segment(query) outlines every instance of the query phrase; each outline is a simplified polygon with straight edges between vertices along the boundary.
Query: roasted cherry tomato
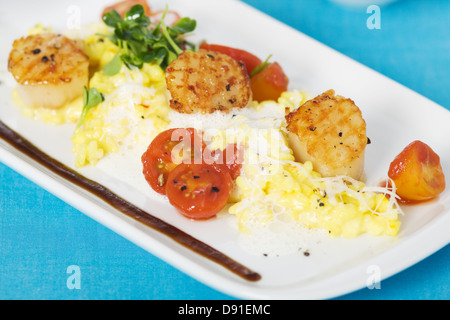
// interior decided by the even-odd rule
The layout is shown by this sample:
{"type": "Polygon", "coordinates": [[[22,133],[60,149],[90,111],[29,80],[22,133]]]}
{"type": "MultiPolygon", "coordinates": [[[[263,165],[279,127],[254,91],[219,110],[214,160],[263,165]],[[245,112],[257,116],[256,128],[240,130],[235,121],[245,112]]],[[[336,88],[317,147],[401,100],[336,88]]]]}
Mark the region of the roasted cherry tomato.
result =
{"type": "Polygon", "coordinates": [[[394,159],[390,165],[388,175],[395,183],[397,195],[400,196],[403,201],[408,202],[422,201],[431,199],[439,195],[445,188],[445,177],[440,162],[439,156],[426,144],[420,141],[415,141],[410,144],[394,159]]]}
{"type": "Polygon", "coordinates": [[[267,100],[277,100],[282,92],[286,91],[288,88],[289,79],[288,78],[281,67],[277,62],[270,63],[270,64],[261,71],[253,75],[250,80],[251,87],[253,95],[253,99],[259,102],[267,100]]]}
{"type": "Polygon", "coordinates": [[[150,16],[151,12],[150,6],[148,4],[146,0],[123,0],[105,8],[102,13],[102,16],[106,13],[112,10],[114,10],[118,12],[120,16],[124,17],[125,13],[129,11],[134,5],[142,5],[144,9],[144,12],[146,16],[150,16]]]}
{"type": "Polygon", "coordinates": [[[207,149],[205,150],[204,155],[204,162],[208,164],[212,164],[217,170],[222,171],[228,171],[234,181],[240,174],[240,173],[244,159],[243,149],[235,144],[228,144],[224,150],[217,149],[211,152],[207,149]],[[211,158],[213,160],[207,160],[211,158]]]}
{"type": "Polygon", "coordinates": [[[169,173],[166,185],[166,194],[170,202],[180,213],[189,218],[198,220],[201,219],[207,219],[213,217],[224,208],[229,198],[232,187],[232,180],[230,174],[226,171],[219,171],[214,166],[205,164],[180,164],[169,173]]]}
{"type": "Polygon", "coordinates": [[[238,61],[243,62],[246,68],[249,75],[253,70],[263,62],[258,57],[244,50],[229,47],[215,44],[210,44],[203,42],[200,46],[200,48],[214,51],[222,53],[227,55],[238,61]]]}
{"type": "Polygon", "coordinates": [[[150,186],[157,192],[161,194],[165,194],[165,184],[169,173],[180,163],[185,163],[202,162],[195,159],[200,159],[204,148],[202,139],[199,133],[192,128],[185,129],[181,128],[174,128],[162,132],[157,136],[153,140],[141,158],[143,166],[143,173],[150,186]]]}

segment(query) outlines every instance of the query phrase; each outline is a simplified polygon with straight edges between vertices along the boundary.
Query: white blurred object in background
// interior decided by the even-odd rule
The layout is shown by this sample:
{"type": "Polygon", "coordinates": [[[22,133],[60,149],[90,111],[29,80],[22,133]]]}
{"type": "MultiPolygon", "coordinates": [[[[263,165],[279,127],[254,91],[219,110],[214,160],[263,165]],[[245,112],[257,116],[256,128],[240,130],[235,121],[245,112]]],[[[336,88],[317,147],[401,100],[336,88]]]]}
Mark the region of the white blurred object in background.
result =
{"type": "Polygon", "coordinates": [[[364,7],[372,5],[380,5],[378,6],[386,5],[393,2],[397,1],[398,0],[330,0],[333,2],[340,4],[351,6],[360,7],[364,7]]]}

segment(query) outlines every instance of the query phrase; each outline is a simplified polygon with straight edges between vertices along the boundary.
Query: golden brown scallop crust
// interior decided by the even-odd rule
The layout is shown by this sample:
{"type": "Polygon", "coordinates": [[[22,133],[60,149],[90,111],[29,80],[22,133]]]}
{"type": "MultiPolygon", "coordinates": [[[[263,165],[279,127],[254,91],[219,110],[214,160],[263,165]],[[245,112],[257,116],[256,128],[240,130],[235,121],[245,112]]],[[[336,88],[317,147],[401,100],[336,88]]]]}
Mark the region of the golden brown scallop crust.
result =
{"type": "Polygon", "coordinates": [[[364,154],[367,143],[366,124],[359,109],[352,100],[335,94],[334,90],[329,90],[306,102],[296,110],[286,115],[287,126],[290,142],[297,160],[301,162],[312,161],[316,169],[325,176],[346,175],[359,179],[363,172],[364,154]]]}
{"type": "Polygon", "coordinates": [[[227,112],[232,108],[242,108],[247,106],[251,99],[250,79],[244,65],[224,54],[199,48],[197,52],[186,51],[180,54],[166,69],[166,79],[167,87],[171,95],[170,107],[179,112],[191,114],[196,112],[207,113],[211,113],[218,110],[227,112]]]}
{"type": "Polygon", "coordinates": [[[77,45],[75,41],[59,34],[43,33],[20,38],[14,41],[12,50],[10,53],[8,61],[8,69],[12,74],[18,83],[17,91],[26,105],[36,108],[47,108],[56,109],[60,108],[70,101],[80,96],[83,91],[83,87],[88,85],[89,71],[89,58],[77,45]]]}
{"type": "Polygon", "coordinates": [[[17,82],[23,85],[54,84],[64,83],[72,81],[73,79],[86,76],[86,68],[89,62],[87,55],[78,47],[76,46],[75,42],[60,34],[42,33],[20,38],[13,42],[13,48],[9,56],[8,65],[8,69],[13,75],[17,82]]]}

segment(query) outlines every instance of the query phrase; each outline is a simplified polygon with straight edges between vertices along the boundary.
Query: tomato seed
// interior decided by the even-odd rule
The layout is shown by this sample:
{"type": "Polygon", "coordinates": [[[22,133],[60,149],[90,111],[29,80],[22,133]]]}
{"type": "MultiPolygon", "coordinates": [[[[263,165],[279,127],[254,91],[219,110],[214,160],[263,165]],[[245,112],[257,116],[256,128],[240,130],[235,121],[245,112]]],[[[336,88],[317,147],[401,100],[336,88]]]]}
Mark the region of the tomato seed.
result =
{"type": "Polygon", "coordinates": [[[165,179],[163,174],[160,174],[158,177],[158,184],[161,188],[165,183],[165,179]]]}

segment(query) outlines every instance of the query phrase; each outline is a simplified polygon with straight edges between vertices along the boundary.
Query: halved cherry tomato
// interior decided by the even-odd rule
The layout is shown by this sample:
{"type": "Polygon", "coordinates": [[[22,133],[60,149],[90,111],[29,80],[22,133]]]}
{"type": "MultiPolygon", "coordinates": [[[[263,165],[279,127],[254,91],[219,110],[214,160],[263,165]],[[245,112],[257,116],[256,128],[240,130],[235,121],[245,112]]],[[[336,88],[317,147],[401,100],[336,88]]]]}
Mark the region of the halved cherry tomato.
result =
{"type": "Polygon", "coordinates": [[[180,164],[169,173],[166,185],[166,194],[170,202],[180,213],[189,218],[198,220],[201,219],[208,219],[213,217],[224,208],[229,198],[232,187],[232,180],[230,174],[226,171],[219,171],[214,166],[205,164],[180,164]]]}
{"type": "Polygon", "coordinates": [[[124,0],[116,3],[105,8],[102,13],[102,16],[106,13],[114,9],[118,12],[120,16],[124,17],[125,13],[128,12],[131,7],[135,5],[142,5],[144,9],[144,12],[146,16],[150,16],[151,12],[150,6],[148,4],[146,0],[124,0]]]}
{"type": "Polygon", "coordinates": [[[243,149],[235,144],[228,144],[224,150],[217,149],[211,152],[207,147],[204,153],[204,162],[208,164],[212,164],[217,170],[222,171],[228,171],[234,181],[240,174],[240,173],[244,159],[243,149]]]}
{"type": "Polygon", "coordinates": [[[141,161],[143,165],[143,173],[150,186],[157,192],[164,195],[165,193],[165,186],[168,175],[179,163],[185,163],[202,162],[195,160],[201,158],[204,146],[201,136],[194,128],[174,128],[162,132],[156,136],[142,156],[141,161]]]}
{"type": "Polygon", "coordinates": [[[439,156],[426,144],[417,140],[407,146],[391,163],[389,168],[388,175],[395,183],[397,195],[400,196],[403,201],[408,202],[422,201],[431,199],[439,195],[445,188],[445,177],[440,162],[439,156]]]}
{"type": "Polygon", "coordinates": [[[200,48],[214,51],[222,53],[227,55],[238,61],[243,62],[246,68],[249,75],[253,70],[263,62],[258,57],[244,50],[239,49],[220,45],[216,44],[209,44],[204,42],[200,44],[200,48]]]}
{"type": "Polygon", "coordinates": [[[253,95],[253,99],[259,102],[267,100],[277,100],[282,93],[288,89],[289,80],[280,65],[276,62],[270,64],[265,68],[251,77],[250,82],[253,95]]]}

